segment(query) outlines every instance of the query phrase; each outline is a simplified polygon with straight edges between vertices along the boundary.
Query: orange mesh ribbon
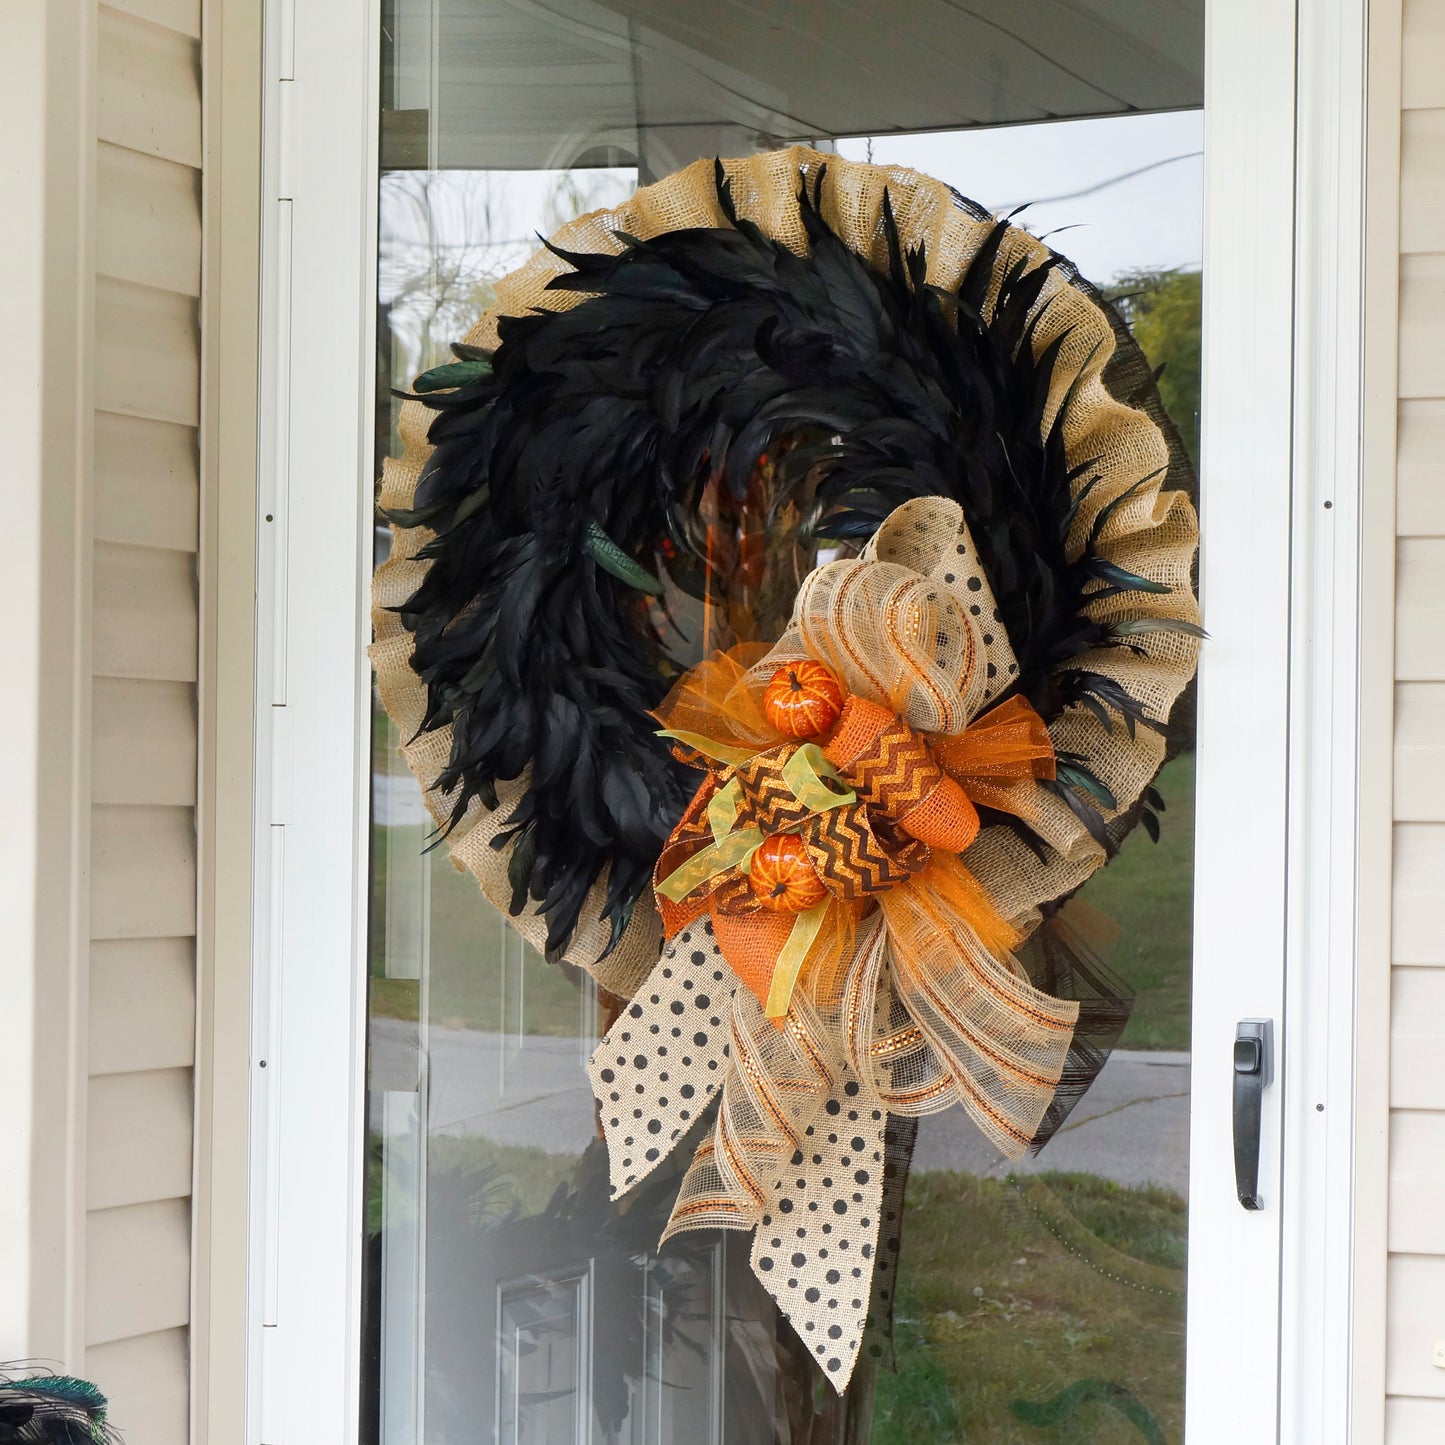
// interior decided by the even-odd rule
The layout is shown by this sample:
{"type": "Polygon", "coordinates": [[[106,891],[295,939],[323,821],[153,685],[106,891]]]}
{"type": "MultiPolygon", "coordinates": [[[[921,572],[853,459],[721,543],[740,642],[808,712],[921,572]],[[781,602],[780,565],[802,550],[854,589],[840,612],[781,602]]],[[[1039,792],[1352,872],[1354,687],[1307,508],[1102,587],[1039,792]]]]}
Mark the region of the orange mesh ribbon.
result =
{"type": "Polygon", "coordinates": [[[980,718],[954,737],[935,737],[931,740],[935,758],[947,773],[956,780],[974,803],[1017,814],[1032,783],[1056,777],[1055,747],[1042,718],[1024,698],[1016,695],[980,718]]]}

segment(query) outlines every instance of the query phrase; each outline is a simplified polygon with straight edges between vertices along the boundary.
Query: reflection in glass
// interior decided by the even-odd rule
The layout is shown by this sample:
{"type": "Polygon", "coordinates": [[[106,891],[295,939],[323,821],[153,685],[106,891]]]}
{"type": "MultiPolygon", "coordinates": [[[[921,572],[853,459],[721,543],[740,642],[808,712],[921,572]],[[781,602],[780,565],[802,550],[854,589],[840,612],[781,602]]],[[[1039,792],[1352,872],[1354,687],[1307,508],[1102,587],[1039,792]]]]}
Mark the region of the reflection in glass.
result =
{"type": "MultiPolygon", "coordinates": [[[[892,1338],[879,1338],[843,1402],[833,1396],[750,1273],[746,1237],[688,1235],[657,1249],[679,1173],[662,1168],[637,1195],[613,1205],[582,1062],[619,1007],[576,969],[548,965],[520,943],[436,842],[394,730],[377,705],[373,741],[367,1284],[362,1440],[386,1445],[480,1442],[785,1445],[1179,1441],[1182,1431],[1193,758],[1187,749],[1160,776],[1163,828],[1157,845],[1140,831],[1081,895],[1098,940],[1139,996],[1129,1028],[1095,1087],[1038,1160],[1002,1167],[957,1109],[920,1121],[907,1174],[892,1338]]],[[[1046,37],[1013,38],[953,7],[717,6],[548,0],[387,0],[383,15],[376,456],[398,451],[396,390],[440,362],[493,300],[493,286],[560,225],[700,156],[739,154],[802,139],[858,159],[917,165],[995,207],[1040,200],[1018,219],[1041,231],[1083,220],[1089,229],[1057,242],[1117,297],[1154,361],[1167,361],[1168,403],[1187,436],[1197,435],[1199,133],[1197,115],[1137,116],[985,131],[971,126],[1197,105],[1201,39],[1193,13],[1151,30],[1149,63],[1119,74],[1083,18],[1046,37]]],[[[749,506],[711,516],[710,545],[737,552],[729,595],[700,599],[673,644],[679,660],[781,628],[797,575],[815,561],[768,512],[763,465],[749,506]]]]}

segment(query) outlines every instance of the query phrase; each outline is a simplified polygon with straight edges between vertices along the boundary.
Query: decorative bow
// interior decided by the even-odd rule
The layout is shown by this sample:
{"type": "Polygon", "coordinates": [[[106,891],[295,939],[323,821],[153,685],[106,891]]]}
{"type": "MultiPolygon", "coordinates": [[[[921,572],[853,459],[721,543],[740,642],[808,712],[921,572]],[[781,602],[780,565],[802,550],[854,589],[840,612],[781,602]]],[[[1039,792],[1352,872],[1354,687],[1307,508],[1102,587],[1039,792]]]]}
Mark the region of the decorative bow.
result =
{"type": "MultiPolygon", "coordinates": [[[[975,801],[1011,811],[1014,784],[1055,776],[1054,750],[1044,722],[1024,698],[1011,698],[953,738],[928,738],[878,704],[855,694],[847,698],[825,745],[782,738],[750,755],[729,740],[687,733],[678,750],[710,770],[660,856],[654,882],[666,938],[708,913],[727,962],[775,1021],[786,1016],[795,986],[805,969],[821,981],[833,978],[842,948],[882,893],[916,879],[925,890],[942,886],[935,869],[946,869],[956,885],[963,865],[933,858],[959,853],[972,842],[980,826],[975,801]],[[793,877],[779,876],[780,859],[791,865],[793,877]],[[763,851],[770,838],[793,846],[763,851]]],[[[1020,940],[975,885],[968,893],[970,923],[1006,949],[1020,940]]],[[[743,673],[737,658],[718,659],[712,667],[743,673]]]]}
{"type": "Polygon", "coordinates": [[[1017,670],[1000,627],[985,632],[970,619],[993,612],[987,582],[955,561],[974,551],[959,509],[931,502],[931,530],[902,507],[878,535],[912,560],[930,553],[948,560],[913,565],[872,559],[826,564],[803,581],[788,634],[772,648],[742,647],[704,661],[676,686],[656,715],[682,754],[706,769],[702,783],[659,858],[654,886],[667,940],[658,963],[588,1061],[617,1195],[635,1186],[674,1148],[716,1096],[717,1114],[682,1183],[666,1232],[705,1227],[753,1229],[752,1266],[834,1384],[845,1387],[864,1335],[879,1237],[887,1114],[921,1115],[961,1102],[989,1141],[1010,1158],[1025,1152],[1052,1102],[1078,1018],[1078,1004],[1039,992],[1012,953],[1022,937],[960,858],[979,830],[978,806],[1036,816],[1040,780],[1054,777],[1054,752],[1044,723],[1022,698],[995,703],[993,681],[1017,670]],[[802,695],[807,672],[817,695],[802,695]]]}

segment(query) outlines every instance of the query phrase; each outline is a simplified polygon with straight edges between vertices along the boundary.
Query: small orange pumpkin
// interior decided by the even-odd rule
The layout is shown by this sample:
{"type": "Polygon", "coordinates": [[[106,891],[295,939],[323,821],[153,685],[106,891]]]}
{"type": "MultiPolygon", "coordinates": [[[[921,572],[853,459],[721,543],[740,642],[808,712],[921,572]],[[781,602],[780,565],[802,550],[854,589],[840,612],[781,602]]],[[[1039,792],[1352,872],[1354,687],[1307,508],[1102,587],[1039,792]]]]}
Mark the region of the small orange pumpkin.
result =
{"type": "Polygon", "coordinates": [[[800,837],[795,834],[775,834],[766,838],[753,854],[749,869],[749,881],[753,892],[766,909],[783,913],[801,913],[821,903],[828,894],[817,874],[800,837]]]}
{"type": "Polygon", "coordinates": [[[828,667],[810,658],[779,667],[771,677],[764,692],[762,702],[764,714],[771,725],[786,736],[802,739],[817,737],[837,722],[843,708],[844,696],[840,682],[828,667]]]}

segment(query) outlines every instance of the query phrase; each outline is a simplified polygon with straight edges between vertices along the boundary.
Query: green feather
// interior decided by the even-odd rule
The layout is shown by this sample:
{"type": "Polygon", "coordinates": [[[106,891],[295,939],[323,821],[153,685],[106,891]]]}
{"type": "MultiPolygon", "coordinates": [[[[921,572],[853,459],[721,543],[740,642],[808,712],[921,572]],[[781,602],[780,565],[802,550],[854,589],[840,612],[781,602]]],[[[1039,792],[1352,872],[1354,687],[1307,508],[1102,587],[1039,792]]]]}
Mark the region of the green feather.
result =
{"type": "Polygon", "coordinates": [[[1118,807],[1117,799],[1107,787],[1086,767],[1059,761],[1056,775],[1059,782],[1078,788],[1085,792],[1103,807],[1111,809],[1118,807]]]}
{"type": "Polygon", "coordinates": [[[1168,584],[1145,578],[1102,557],[1095,556],[1089,559],[1087,568],[1092,577],[1103,581],[1108,585],[1099,591],[1086,596],[1086,601],[1098,601],[1106,597],[1133,590],[1157,594],[1167,594],[1173,590],[1168,584]]]}
{"type": "Polygon", "coordinates": [[[445,389],[461,387],[486,378],[492,374],[491,362],[483,359],[473,359],[448,363],[431,369],[418,376],[413,383],[414,392],[423,394],[445,389]]]}
{"type": "Polygon", "coordinates": [[[644,568],[609,537],[596,521],[588,522],[583,547],[596,563],[612,575],[630,586],[653,595],[662,595],[663,587],[656,577],[644,568]]]}
{"type": "Polygon", "coordinates": [[[1138,618],[1126,619],[1112,624],[1109,629],[1111,635],[1118,637],[1143,635],[1152,632],[1174,632],[1202,639],[1208,636],[1200,625],[1187,620],[1148,616],[1138,618]]]}

